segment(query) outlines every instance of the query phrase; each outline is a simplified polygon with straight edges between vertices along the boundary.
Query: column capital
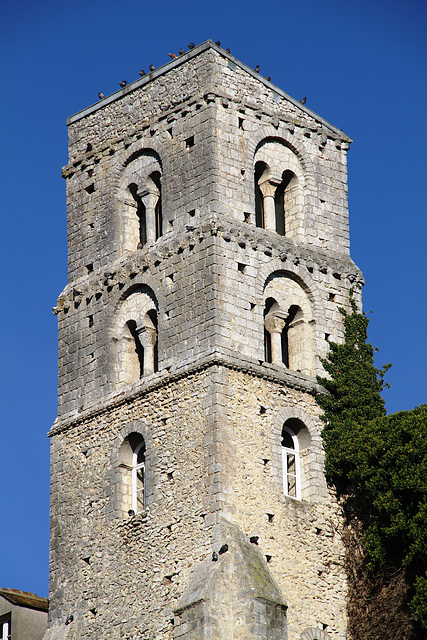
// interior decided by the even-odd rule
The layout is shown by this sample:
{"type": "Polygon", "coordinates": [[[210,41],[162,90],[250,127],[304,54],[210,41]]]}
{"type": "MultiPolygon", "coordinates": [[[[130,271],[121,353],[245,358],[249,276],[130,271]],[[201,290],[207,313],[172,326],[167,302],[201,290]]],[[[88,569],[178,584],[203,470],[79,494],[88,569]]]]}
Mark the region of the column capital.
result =
{"type": "Polygon", "coordinates": [[[281,333],[285,327],[287,314],[280,315],[280,316],[273,314],[275,315],[266,315],[264,322],[265,327],[270,334],[275,333],[281,333]]]}

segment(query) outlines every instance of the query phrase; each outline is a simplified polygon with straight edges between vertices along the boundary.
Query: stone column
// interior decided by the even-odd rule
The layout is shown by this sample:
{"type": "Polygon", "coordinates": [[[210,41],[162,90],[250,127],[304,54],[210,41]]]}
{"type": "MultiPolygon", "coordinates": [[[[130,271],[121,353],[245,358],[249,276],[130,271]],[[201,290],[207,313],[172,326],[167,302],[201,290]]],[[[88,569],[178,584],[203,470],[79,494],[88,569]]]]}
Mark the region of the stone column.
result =
{"type": "Polygon", "coordinates": [[[264,222],[264,228],[267,230],[271,230],[276,231],[275,201],[274,198],[277,185],[268,180],[262,182],[259,181],[258,184],[262,194],[263,198],[264,222]]]}
{"type": "Polygon", "coordinates": [[[155,372],[154,363],[154,348],[157,341],[157,334],[155,329],[141,325],[136,328],[136,330],[140,343],[144,350],[143,367],[143,376],[150,375],[155,372]]]}
{"type": "Polygon", "coordinates": [[[137,193],[145,207],[146,235],[147,243],[154,243],[156,240],[156,216],[155,209],[160,196],[160,191],[154,186],[149,189],[142,190],[137,193]]]}
{"type": "Polygon", "coordinates": [[[286,323],[286,316],[267,315],[265,319],[265,328],[270,333],[271,339],[271,356],[272,364],[285,366],[282,359],[282,340],[281,335],[286,323]]]}

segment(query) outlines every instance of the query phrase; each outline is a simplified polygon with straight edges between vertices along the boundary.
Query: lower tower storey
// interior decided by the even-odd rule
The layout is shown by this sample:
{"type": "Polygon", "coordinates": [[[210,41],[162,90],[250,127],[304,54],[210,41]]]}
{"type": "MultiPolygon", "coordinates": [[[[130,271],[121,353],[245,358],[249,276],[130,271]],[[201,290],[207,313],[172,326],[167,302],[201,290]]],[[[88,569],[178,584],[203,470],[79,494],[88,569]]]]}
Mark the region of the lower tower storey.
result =
{"type": "Polygon", "coordinates": [[[127,391],[67,421],[57,422],[52,429],[52,463],[50,619],[46,640],[108,639],[257,640],[344,640],[346,624],[345,601],[346,594],[340,510],[325,484],[318,408],[313,397],[313,379],[275,367],[214,356],[173,375],[163,372],[140,381],[127,391]]]}

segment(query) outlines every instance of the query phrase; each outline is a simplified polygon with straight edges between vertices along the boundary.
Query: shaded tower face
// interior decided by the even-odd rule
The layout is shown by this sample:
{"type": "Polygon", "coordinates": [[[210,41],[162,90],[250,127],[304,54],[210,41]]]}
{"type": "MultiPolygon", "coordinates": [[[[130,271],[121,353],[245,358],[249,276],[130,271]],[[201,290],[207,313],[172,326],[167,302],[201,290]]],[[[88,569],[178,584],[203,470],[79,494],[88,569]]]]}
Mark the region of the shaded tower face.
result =
{"type": "Polygon", "coordinates": [[[270,639],[345,638],[346,624],[340,512],[324,482],[319,413],[313,395],[329,337],[338,341],[344,332],[337,306],[347,306],[349,288],[362,278],[349,256],[346,186],[346,153],[350,139],[209,41],[137,82],[69,119],[70,163],[62,170],[67,182],[69,257],[69,281],[55,308],[59,321],[59,413],[52,430],[52,466],[50,624],[45,640],[96,638],[270,639]]]}

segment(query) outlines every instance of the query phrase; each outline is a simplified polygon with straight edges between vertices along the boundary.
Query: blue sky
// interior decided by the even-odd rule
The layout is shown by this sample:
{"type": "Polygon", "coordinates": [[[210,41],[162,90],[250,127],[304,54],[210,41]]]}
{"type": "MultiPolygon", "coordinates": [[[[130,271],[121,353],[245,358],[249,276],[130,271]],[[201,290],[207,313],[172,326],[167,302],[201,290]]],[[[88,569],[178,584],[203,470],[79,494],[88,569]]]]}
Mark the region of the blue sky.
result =
{"type": "Polygon", "coordinates": [[[107,95],[119,89],[119,80],[134,81],[141,67],[160,66],[169,60],[167,53],[207,39],[219,40],[238,58],[253,67],[259,63],[262,73],[297,100],[307,95],[307,106],[355,139],[349,151],[349,192],[351,255],[365,276],[364,306],[371,315],[370,341],[379,348],[378,364],[393,362],[387,378],[392,387],[385,394],[388,411],[408,409],[427,401],[425,368],[427,357],[426,322],[426,207],[427,3],[423,0],[271,0],[266,4],[252,0],[169,1],[158,3],[133,0],[75,0],[67,4],[51,0],[16,0],[0,6],[0,134],[1,242],[0,318],[3,341],[0,375],[2,402],[0,441],[0,487],[2,502],[0,525],[0,585],[48,595],[48,534],[49,456],[47,433],[56,416],[56,320],[50,311],[66,282],[66,228],[65,187],[60,168],[67,163],[66,117],[97,101],[98,90],[107,95]]]}

